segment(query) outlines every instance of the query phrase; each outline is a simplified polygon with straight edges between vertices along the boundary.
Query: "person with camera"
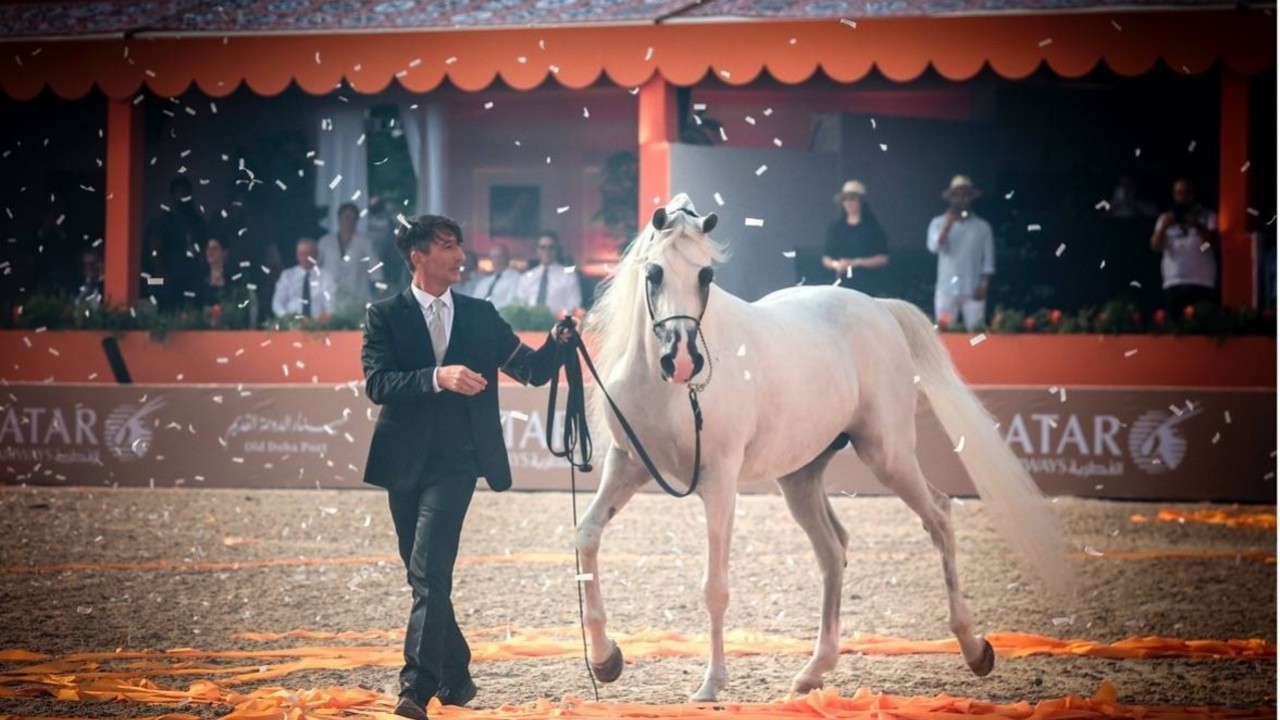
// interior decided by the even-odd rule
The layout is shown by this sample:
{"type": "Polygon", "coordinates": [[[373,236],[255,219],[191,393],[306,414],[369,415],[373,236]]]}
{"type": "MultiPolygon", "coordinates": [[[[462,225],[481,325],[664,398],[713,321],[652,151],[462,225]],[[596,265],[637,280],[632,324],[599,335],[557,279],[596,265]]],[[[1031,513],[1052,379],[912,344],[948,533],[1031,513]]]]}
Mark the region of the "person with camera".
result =
{"type": "Polygon", "coordinates": [[[1173,186],[1174,207],[1158,217],[1150,242],[1152,250],[1162,255],[1161,264],[1165,310],[1172,317],[1179,317],[1186,312],[1185,308],[1218,303],[1218,257],[1220,238],[1218,231],[1216,213],[1197,203],[1193,184],[1188,178],[1178,178],[1173,186]]]}

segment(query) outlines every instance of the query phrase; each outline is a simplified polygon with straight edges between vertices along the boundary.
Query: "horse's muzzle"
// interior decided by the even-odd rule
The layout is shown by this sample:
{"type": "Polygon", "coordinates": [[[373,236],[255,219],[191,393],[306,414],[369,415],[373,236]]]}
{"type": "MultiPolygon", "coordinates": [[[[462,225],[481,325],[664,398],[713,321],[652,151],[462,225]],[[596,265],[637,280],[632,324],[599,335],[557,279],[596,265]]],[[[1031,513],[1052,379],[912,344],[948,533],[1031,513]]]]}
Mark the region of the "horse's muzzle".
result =
{"type": "Polygon", "coordinates": [[[662,370],[663,379],[670,382],[684,384],[690,382],[701,370],[704,364],[704,359],[695,346],[696,334],[690,334],[687,342],[681,344],[681,332],[671,332],[664,343],[665,352],[660,358],[660,366],[662,370]]]}

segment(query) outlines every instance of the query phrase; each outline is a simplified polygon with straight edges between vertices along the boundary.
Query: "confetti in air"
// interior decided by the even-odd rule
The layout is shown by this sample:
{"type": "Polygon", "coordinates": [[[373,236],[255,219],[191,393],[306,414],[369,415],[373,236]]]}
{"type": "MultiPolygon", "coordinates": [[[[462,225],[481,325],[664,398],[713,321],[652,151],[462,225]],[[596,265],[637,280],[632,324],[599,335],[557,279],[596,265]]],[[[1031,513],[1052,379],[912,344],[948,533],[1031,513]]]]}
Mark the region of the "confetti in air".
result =
{"type": "Polygon", "coordinates": [[[764,220],[760,218],[745,218],[745,225],[748,227],[763,227],[764,223],[764,220]]]}

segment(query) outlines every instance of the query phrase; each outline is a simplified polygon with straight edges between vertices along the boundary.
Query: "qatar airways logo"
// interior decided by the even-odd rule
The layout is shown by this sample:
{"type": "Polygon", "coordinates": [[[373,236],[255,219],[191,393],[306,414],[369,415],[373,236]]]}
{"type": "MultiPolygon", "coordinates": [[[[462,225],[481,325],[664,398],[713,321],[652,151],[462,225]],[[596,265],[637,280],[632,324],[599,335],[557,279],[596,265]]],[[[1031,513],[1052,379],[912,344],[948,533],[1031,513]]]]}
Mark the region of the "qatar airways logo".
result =
{"type": "Polygon", "coordinates": [[[1177,469],[1187,457],[1188,441],[1180,426],[1203,410],[1198,405],[1179,410],[1152,410],[1144,413],[1128,426],[1115,414],[1086,415],[1051,413],[1016,413],[1002,433],[1005,444],[1019,456],[1027,470],[1033,473],[1078,476],[1120,476],[1125,474],[1126,458],[1146,474],[1159,475],[1177,469]],[[1127,439],[1122,433],[1127,429],[1127,439]]]}

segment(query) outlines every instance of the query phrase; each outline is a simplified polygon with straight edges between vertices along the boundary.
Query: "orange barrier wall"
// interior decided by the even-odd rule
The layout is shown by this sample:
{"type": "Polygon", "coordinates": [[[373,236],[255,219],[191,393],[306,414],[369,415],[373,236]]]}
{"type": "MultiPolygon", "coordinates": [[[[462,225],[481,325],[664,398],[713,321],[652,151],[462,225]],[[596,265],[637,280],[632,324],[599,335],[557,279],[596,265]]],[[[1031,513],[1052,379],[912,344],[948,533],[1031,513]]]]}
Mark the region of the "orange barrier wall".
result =
{"type": "MultiPolygon", "coordinates": [[[[963,377],[974,385],[1101,386],[1239,388],[1274,388],[1276,383],[1276,338],[1243,337],[1220,341],[1207,337],[1127,335],[993,335],[973,345],[974,335],[949,333],[941,335],[963,377]]],[[[173,333],[163,343],[152,340],[145,331],[119,334],[120,348],[134,382],[159,384],[314,383],[344,383],[362,379],[360,359],[361,332],[351,331],[325,333],[245,331],[195,331],[173,333]]],[[[0,330],[0,380],[11,382],[115,382],[100,343],[108,335],[100,331],[60,331],[0,330]]],[[[525,333],[521,337],[533,347],[541,346],[545,333],[525,333]]]]}

